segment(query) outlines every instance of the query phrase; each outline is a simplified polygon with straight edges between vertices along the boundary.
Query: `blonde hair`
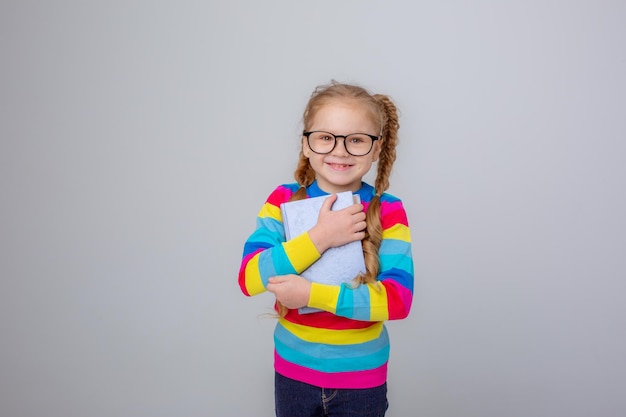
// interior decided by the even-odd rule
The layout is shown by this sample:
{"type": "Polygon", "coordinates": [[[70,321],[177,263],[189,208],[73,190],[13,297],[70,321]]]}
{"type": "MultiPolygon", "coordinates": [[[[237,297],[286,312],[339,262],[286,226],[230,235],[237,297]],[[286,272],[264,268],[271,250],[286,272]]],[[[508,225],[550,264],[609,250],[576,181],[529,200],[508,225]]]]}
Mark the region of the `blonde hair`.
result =
{"type": "MultiPolygon", "coordinates": [[[[329,103],[339,100],[350,100],[363,104],[371,116],[373,122],[380,127],[381,137],[379,141],[381,148],[377,165],[377,173],[374,186],[375,190],[375,196],[371,201],[366,212],[366,232],[362,244],[365,258],[366,272],[356,277],[353,281],[355,285],[376,283],[379,270],[379,258],[378,254],[382,238],[382,226],[380,220],[380,196],[389,188],[389,180],[396,157],[396,148],[398,141],[397,133],[399,128],[397,107],[388,96],[379,94],[371,94],[360,86],[340,83],[333,81],[329,84],[317,87],[312,94],[303,114],[303,121],[304,129],[308,130],[313,119],[318,110],[329,103]]],[[[292,201],[306,198],[306,187],[312,184],[315,179],[315,172],[301,149],[294,177],[300,186],[299,190],[291,196],[292,201]]],[[[284,316],[288,310],[277,301],[279,315],[284,316]]]]}

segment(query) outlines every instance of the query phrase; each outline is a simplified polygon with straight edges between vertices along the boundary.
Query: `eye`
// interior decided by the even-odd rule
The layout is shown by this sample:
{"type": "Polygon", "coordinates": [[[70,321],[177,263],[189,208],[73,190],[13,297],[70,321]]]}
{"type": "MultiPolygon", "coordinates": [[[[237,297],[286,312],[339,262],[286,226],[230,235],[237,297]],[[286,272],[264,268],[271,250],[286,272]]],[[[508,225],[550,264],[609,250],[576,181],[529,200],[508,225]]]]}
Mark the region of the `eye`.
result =
{"type": "Polygon", "coordinates": [[[319,135],[318,139],[322,141],[332,141],[334,140],[333,136],[330,135],[325,133],[323,133],[319,135]]]}
{"type": "Polygon", "coordinates": [[[353,135],[349,137],[349,142],[356,145],[365,143],[366,141],[364,137],[359,135],[353,135]]]}

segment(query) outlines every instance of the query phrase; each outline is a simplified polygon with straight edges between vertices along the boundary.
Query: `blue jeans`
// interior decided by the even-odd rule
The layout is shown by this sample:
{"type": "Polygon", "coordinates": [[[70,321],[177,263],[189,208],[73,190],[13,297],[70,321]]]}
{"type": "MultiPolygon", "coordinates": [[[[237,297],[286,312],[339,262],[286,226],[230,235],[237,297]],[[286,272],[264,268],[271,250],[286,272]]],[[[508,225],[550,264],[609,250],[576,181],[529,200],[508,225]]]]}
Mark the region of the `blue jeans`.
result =
{"type": "Polygon", "coordinates": [[[366,389],[335,389],[321,388],[287,378],[277,373],[275,373],[275,405],[276,417],[345,417],[349,416],[360,417],[383,417],[388,407],[386,383],[378,387],[366,389]]]}

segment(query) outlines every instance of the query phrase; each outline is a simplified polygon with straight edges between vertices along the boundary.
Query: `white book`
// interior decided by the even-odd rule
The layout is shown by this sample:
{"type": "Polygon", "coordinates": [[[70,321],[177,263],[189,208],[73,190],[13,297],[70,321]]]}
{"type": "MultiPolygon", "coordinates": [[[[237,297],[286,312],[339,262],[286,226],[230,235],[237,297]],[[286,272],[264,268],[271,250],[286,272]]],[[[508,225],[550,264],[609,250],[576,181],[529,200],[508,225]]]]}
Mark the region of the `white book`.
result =
{"type": "MultiPolygon", "coordinates": [[[[344,245],[327,249],[318,260],[300,274],[311,281],[325,284],[338,285],[351,282],[357,276],[366,271],[361,241],[355,241],[344,245]]],[[[289,240],[309,230],[316,225],[320,209],[325,199],[329,197],[327,195],[284,203],[280,205],[286,237],[289,240]]],[[[358,196],[347,190],[346,192],[337,193],[337,198],[330,210],[339,210],[361,201],[358,196]]],[[[316,312],[321,310],[305,307],[298,310],[302,314],[316,312]]]]}

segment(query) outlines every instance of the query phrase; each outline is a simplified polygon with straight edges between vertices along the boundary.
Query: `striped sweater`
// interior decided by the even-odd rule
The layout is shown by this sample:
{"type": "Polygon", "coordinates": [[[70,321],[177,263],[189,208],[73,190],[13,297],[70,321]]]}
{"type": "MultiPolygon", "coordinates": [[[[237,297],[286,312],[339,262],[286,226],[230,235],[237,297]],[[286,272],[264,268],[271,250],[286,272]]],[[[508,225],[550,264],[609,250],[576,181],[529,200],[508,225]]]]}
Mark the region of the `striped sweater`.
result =
{"type": "MultiPolygon", "coordinates": [[[[297,310],[290,310],[285,317],[279,319],[274,333],[275,349],[275,370],[284,376],[316,386],[330,388],[369,388],[381,385],[386,381],[389,355],[389,338],[383,321],[405,318],[409,314],[413,292],[413,266],[410,235],[406,214],[401,201],[386,193],[381,196],[381,218],[383,237],[379,252],[380,269],[376,284],[364,284],[353,288],[348,285],[330,285],[312,283],[308,306],[324,310],[316,313],[300,315],[297,310]]],[[[264,292],[269,278],[276,275],[299,274],[321,257],[307,232],[286,242],[279,204],[288,201],[298,188],[296,183],[280,185],[270,195],[258,215],[256,229],[245,243],[239,277],[239,284],[243,293],[250,296],[264,292]]],[[[358,193],[366,211],[374,195],[374,188],[364,182],[358,193]]],[[[307,197],[327,195],[315,182],[307,188],[307,197]]]]}

